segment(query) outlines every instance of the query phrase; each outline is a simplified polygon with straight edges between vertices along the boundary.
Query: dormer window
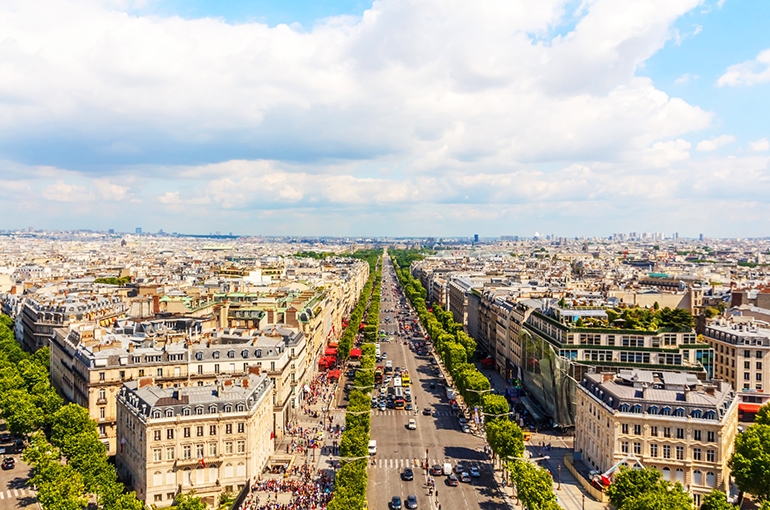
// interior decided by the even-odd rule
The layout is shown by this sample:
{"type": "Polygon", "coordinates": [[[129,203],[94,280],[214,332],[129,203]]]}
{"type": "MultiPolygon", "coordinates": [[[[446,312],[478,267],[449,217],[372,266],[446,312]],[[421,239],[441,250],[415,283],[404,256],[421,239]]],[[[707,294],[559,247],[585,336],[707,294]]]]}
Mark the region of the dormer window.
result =
{"type": "Polygon", "coordinates": [[[679,417],[684,417],[685,415],[685,411],[684,409],[680,407],[681,408],[677,408],[674,413],[674,416],[679,417]]]}
{"type": "Polygon", "coordinates": [[[232,411],[232,406],[228,404],[229,405],[224,406],[223,412],[226,413],[231,413],[232,411]]]}
{"type": "Polygon", "coordinates": [[[209,408],[209,414],[216,414],[217,412],[217,406],[215,405],[211,405],[209,408]]]}
{"type": "Polygon", "coordinates": [[[648,407],[648,413],[653,415],[657,415],[659,413],[659,409],[658,406],[653,406],[655,405],[648,407]]]}
{"type": "Polygon", "coordinates": [[[700,419],[702,416],[702,410],[698,409],[696,409],[691,412],[691,417],[693,418],[700,419]]]}
{"type": "Polygon", "coordinates": [[[243,358],[248,358],[249,354],[249,351],[244,349],[241,353],[241,354],[243,358]]]}
{"type": "Polygon", "coordinates": [[[672,413],[672,411],[670,407],[667,406],[662,409],[661,414],[662,415],[666,416],[670,416],[672,413]]]}
{"type": "Polygon", "coordinates": [[[262,351],[261,349],[257,349],[255,352],[255,357],[260,358],[262,357],[262,351]]]}
{"type": "Polygon", "coordinates": [[[153,411],[153,418],[161,418],[162,414],[160,410],[157,410],[153,411]]]}
{"type": "Polygon", "coordinates": [[[165,412],[165,416],[168,417],[173,417],[174,415],[173,409],[166,409],[165,412]]]}
{"type": "Polygon", "coordinates": [[[204,408],[201,406],[197,407],[196,406],[195,413],[197,415],[203,415],[204,413],[204,408]]]}
{"type": "Polygon", "coordinates": [[[235,351],[233,350],[229,350],[227,354],[228,358],[232,358],[231,359],[235,357],[235,351]]]}
{"type": "Polygon", "coordinates": [[[183,416],[190,416],[191,414],[191,410],[189,407],[185,407],[182,412],[183,416]]]}
{"type": "Polygon", "coordinates": [[[237,407],[237,411],[240,412],[244,412],[245,410],[245,406],[242,404],[238,404],[237,407]]]}
{"type": "Polygon", "coordinates": [[[220,357],[220,352],[218,351],[214,351],[212,354],[212,358],[215,359],[219,359],[220,357]]]}
{"type": "Polygon", "coordinates": [[[704,415],[704,419],[708,420],[712,420],[716,419],[716,413],[712,410],[708,410],[704,415]]]}
{"type": "Polygon", "coordinates": [[[201,352],[196,352],[195,356],[196,360],[200,360],[199,361],[203,359],[203,353],[201,352]]]}
{"type": "Polygon", "coordinates": [[[629,404],[625,403],[623,403],[619,408],[620,411],[623,412],[629,412],[630,407],[629,404]]]}

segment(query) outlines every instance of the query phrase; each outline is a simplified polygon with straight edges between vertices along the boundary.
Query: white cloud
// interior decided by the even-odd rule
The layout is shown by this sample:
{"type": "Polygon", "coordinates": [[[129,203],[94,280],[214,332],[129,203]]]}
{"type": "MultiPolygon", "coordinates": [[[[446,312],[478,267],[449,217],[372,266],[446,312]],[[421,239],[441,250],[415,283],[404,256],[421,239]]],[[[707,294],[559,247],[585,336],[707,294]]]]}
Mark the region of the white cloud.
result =
{"type": "Polygon", "coordinates": [[[737,64],[730,66],[722,76],[717,80],[717,85],[721,87],[726,85],[730,86],[745,85],[752,85],[770,82],[770,49],[766,49],[759,53],[756,59],[737,64]]]}
{"type": "Polygon", "coordinates": [[[731,135],[722,135],[707,140],[703,140],[697,144],[696,149],[699,151],[714,151],[723,146],[735,142],[735,137],[731,135]]]}
{"type": "Polygon", "coordinates": [[[760,152],[767,151],[770,147],[770,142],[767,138],[763,138],[749,143],[751,150],[755,152],[760,152]]]}
{"type": "Polygon", "coordinates": [[[695,74],[685,73],[675,80],[675,85],[685,85],[689,83],[691,81],[699,79],[699,76],[695,74]]]}
{"type": "Polygon", "coordinates": [[[55,183],[44,188],[41,193],[43,197],[48,200],[60,202],[86,202],[94,200],[95,197],[93,193],[87,191],[85,187],[72,184],[68,184],[60,180],[55,183]]]}

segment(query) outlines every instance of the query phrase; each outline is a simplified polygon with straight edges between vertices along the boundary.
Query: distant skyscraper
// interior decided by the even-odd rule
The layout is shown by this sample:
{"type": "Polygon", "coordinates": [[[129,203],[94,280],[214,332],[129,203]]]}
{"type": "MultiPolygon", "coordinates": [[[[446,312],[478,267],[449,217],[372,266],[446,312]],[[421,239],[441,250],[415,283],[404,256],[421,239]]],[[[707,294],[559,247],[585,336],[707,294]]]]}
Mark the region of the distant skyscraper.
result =
{"type": "Polygon", "coordinates": [[[135,230],[135,233],[138,234],[142,234],[142,229],[141,227],[137,227],[135,230]]]}
{"type": "Polygon", "coordinates": [[[115,230],[113,229],[109,229],[108,233],[110,234],[114,234],[115,232],[115,230]]]}
{"type": "Polygon", "coordinates": [[[701,232],[701,234],[699,234],[699,240],[702,241],[704,240],[704,236],[701,232]]]}
{"type": "Polygon", "coordinates": [[[474,243],[478,243],[479,241],[479,236],[478,234],[474,234],[474,243]]]}

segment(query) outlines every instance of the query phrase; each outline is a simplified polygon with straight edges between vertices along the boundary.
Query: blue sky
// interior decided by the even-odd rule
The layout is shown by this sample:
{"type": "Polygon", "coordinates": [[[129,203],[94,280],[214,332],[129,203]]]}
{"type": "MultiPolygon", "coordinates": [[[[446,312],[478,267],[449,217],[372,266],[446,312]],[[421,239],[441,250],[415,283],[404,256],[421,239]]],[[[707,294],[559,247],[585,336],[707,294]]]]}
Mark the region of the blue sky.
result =
{"type": "Polygon", "coordinates": [[[3,228],[101,229],[196,232],[224,231],[248,234],[327,235],[530,235],[536,231],[567,235],[603,235],[621,231],[678,231],[680,235],[767,236],[766,212],[770,193],[770,101],[770,3],[758,0],[647,0],[624,5],[611,0],[465,1],[434,0],[328,1],[80,0],[65,4],[51,0],[18,0],[0,7],[0,169],[3,228]]]}

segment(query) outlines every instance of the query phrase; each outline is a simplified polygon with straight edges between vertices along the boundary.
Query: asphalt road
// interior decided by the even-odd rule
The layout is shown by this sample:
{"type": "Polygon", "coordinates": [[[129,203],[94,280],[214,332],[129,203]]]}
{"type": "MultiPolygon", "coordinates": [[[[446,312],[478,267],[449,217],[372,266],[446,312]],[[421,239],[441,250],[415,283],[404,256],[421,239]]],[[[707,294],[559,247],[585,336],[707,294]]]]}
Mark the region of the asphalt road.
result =
{"type": "MultiPolygon", "coordinates": [[[[27,484],[31,474],[31,470],[21,459],[21,454],[13,453],[1,453],[0,460],[10,456],[16,460],[15,469],[4,470],[0,470],[0,510],[16,510],[21,508],[32,507],[37,508],[36,493],[27,484]]],[[[11,443],[2,443],[0,446],[4,450],[11,447],[11,443]]],[[[5,423],[0,423],[0,432],[6,432],[5,423]]]]}
{"type": "Polygon", "coordinates": [[[384,509],[389,507],[392,496],[399,495],[404,501],[409,494],[416,495],[419,509],[433,509],[440,503],[442,510],[481,509],[503,509],[503,502],[493,480],[488,459],[482,452],[484,444],[482,439],[461,431],[457,418],[453,414],[440,379],[435,375],[430,355],[419,357],[404,342],[403,329],[399,327],[398,315],[400,290],[389,257],[384,257],[380,326],[394,342],[381,342],[381,350],[395,366],[406,367],[412,378],[411,390],[414,404],[421,410],[427,405],[435,412],[430,416],[399,410],[372,411],[371,438],[377,440],[377,454],[374,463],[370,463],[367,496],[370,509],[384,509]],[[481,477],[455,487],[446,486],[446,476],[435,476],[436,490],[431,498],[427,487],[428,473],[421,468],[427,456],[430,466],[449,462],[454,467],[458,461],[478,463],[481,473],[481,477]],[[406,466],[414,468],[414,481],[403,481],[400,476],[406,466]],[[411,417],[417,420],[417,430],[408,430],[406,426],[411,417]],[[435,383],[435,388],[430,388],[430,382],[435,383]]]}

